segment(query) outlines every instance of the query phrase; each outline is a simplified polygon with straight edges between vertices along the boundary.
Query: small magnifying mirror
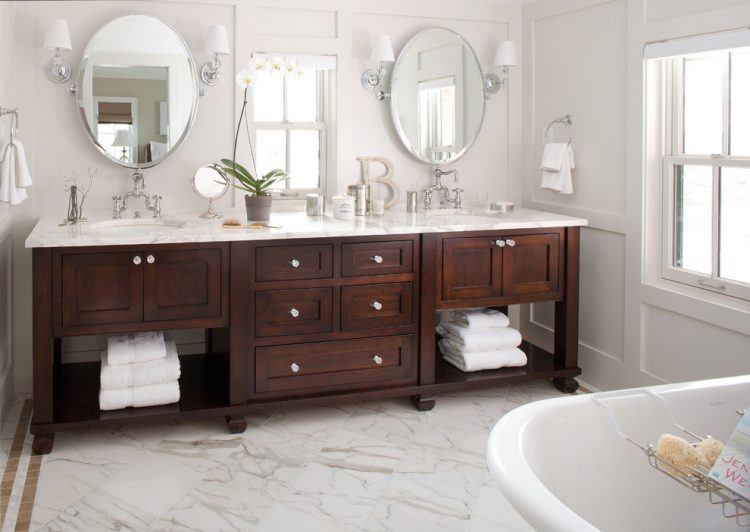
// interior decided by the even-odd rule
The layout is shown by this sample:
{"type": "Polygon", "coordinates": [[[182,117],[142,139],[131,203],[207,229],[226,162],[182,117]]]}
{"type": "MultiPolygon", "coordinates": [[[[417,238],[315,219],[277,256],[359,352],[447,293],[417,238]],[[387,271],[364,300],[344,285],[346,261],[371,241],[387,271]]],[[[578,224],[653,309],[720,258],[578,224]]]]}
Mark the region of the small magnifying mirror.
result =
{"type": "Polygon", "coordinates": [[[199,168],[191,180],[192,188],[198,196],[209,202],[207,210],[199,216],[202,218],[215,218],[221,215],[214,210],[213,202],[219,199],[225,194],[229,187],[228,182],[225,182],[217,170],[208,165],[199,168]]]}

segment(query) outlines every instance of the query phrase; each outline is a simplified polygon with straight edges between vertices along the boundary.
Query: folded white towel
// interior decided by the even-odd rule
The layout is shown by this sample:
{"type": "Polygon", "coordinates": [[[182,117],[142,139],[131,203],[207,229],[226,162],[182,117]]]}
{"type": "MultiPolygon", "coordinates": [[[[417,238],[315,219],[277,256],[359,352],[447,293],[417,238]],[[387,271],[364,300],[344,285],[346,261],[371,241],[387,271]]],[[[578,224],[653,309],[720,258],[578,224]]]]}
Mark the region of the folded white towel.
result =
{"type": "Polygon", "coordinates": [[[494,328],[507,327],[509,324],[508,316],[498,310],[486,308],[488,309],[468,310],[459,310],[451,312],[452,321],[470,328],[494,328]]]}
{"type": "Polygon", "coordinates": [[[550,190],[563,194],[573,194],[572,175],[572,171],[575,167],[574,157],[572,147],[567,143],[548,143],[545,147],[545,154],[554,150],[554,154],[547,156],[546,161],[543,154],[541,188],[550,190]],[[552,165],[557,165],[557,154],[561,153],[559,166],[556,170],[552,165]]]}
{"type": "Polygon", "coordinates": [[[166,349],[163,332],[148,332],[128,335],[120,335],[108,337],[108,345],[107,354],[108,364],[113,365],[130,364],[136,362],[146,362],[161,359],[166,357],[166,349]]]}
{"type": "Polygon", "coordinates": [[[11,205],[16,205],[21,203],[27,199],[26,187],[31,185],[31,180],[26,163],[25,155],[22,144],[16,140],[5,145],[2,150],[3,163],[0,166],[0,202],[8,203],[11,205]]]}
{"type": "Polygon", "coordinates": [[[100,390],[99,399],[101,410],[115,410],[130,407],[143,407],[170,404],[178,402],[180,398],[180,392],[178,380],[173,382],[168,383],[134,387],[116,390],[100,390]]]}
{"type": "Polygon", "coordinates": [[[556,172],[561,170],[564,157],[569,145],[568,143],[559,143],[547,142],[544,146],[541,163],[541,169],[556,172]]]}
{"type": "Polygon", "coordinates": [[[449,321],[440,323],[438,333],[448,338],[461,347],[465,352],[482,351],[515,347],[519,346],[522,341],[521,334],[516,330],[509,327],[486,329],[471,329],[449,321]],[[445,333],[439,332],[441,328],[445,333]]]}
{"type": "Polygon", "coordinates": [[[108,351],[102,351],[101,358],[100,387],[104,390],[111,390],[122,389],[135,386],[142,386],[167,383],[178,380],[181,374],[180,363],[174,341],[166,341],[167,354],[165,358],[147,362],[114,365],[108,364],[108,351]]]}
{"type": "Polygon", "coordinates": [[[463,357],[457,357],[450,355],[444,355],[444,359],[462,371],[467,372],[496,369],[504,367],[520,367],[527,364],[527,359],[525,353],[517,348],[509,348],[511,349],[472,353],[463,357]]]}

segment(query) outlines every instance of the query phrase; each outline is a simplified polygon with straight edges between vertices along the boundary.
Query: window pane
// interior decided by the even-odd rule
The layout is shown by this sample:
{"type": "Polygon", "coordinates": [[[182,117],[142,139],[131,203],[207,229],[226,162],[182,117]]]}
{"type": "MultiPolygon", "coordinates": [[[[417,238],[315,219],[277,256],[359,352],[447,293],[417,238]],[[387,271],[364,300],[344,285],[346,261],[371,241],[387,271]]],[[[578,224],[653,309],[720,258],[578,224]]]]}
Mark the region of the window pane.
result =
{"type": "Polygon", "coordinates": [[[723,77],[724,55],[685,59],[684,66],[684,152],[688,154],[722,154],[723,88],[723,77]]]}
{"type": "MultiPolygon", "coordinates": [[[[274,169],[282,169],[286,170],[286,132],[283,130],[257,130],[257,151],[256,155],[258,174],[263,175],[274,169]]],[[[285,188],[285,181],[278,182],[274,188],[285,188]]]]}
{"type": "Polygon", "coordinates": [[[292,122],[314,122],[317,118],[317,75],[315,70],[311,69],[304,69],[301,75],[289,75],[287,78],[287,119],[292,122]]]}
{"type": "Polygon", "coordinates": [[[740,156],[750,156],[750,110],[750,53],[733,53],[731,63],[731,105],[730,154],[740,156]]]}
{"type": "Polygon", "coordinates": [[[319,185],[319,171],[320,133],[316,130],[291,130],[290,135],[290,186],[293,188],[317,188],[319,185]]]}
{"type": "Polygon", "coordinates": [[[284,76],[279,74],[272,74],[267,71],[258,71],[256,81],[252,91],[253,93],[253,98],[252,102],[254,111],[253,118],[255,122],[280,121],[283,119],[283,90],[284,76]]]}
{"type": "Polygon", "coordinates": [[[710,275],[712,258],[712,166],[677,166],[675,178],[675,249],[674,266],[710,275]]]}
{"type": "Polygon", "coordinates": [[[721,168],[720,206],[720,276],[732,280],[750,283],[750,168],[721,168]]]}

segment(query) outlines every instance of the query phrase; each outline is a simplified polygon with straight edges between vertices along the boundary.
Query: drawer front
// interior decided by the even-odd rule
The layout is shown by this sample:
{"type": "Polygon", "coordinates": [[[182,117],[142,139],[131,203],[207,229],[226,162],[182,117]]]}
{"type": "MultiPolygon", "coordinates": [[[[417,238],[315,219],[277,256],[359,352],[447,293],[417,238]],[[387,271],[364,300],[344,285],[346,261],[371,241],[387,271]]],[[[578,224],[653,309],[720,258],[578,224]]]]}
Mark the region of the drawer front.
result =
{"type": "Polygon", "coordinates": [[[264,291],[256,292],[255,315],[255,328],[257,337],[261,337],[328,332],[332,332],[332,288],[328,287],[318,288],[264,291]]]}
{"type": "Polygon", "coordinates": [[[270,281],[293,280],[328,278],[332,277],[333,247],[330,243],[321,245],[275,246],[256,248],[255,277],[256,281],[270,281]]]}
{"type": "Polygon", "coordinates": [[[255,387],[257,393],[287,391],[295,393],[311,393],[317,391],[328,391],[414,383],[416,378],[413,361],[412,335],[398,336],[263,347],[256,348],[255,367],[255,387]]]}
{"type": "Polygon", "coordinates": [[[412,307],[413,289],[411,281],[406,283],[392,283],[342,287],[341,300],[341,328],[345,331],[409,325],[413,324],[412,307]]]}
{"type": "Polygon", "coordinates": [[[411,273],[413,269],[413,241],[396,241],[394,242],[378,242],[342,244],[342,275],[347,277],[405,273],[411,273]]]}

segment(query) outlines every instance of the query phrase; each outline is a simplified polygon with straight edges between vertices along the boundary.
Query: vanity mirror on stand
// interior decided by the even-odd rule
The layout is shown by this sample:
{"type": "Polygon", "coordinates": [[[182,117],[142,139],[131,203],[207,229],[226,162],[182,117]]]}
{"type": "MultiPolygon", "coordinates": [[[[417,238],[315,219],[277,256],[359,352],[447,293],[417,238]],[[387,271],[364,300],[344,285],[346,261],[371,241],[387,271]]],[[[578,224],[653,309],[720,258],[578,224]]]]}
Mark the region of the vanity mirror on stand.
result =
{"type": "Polygon", "coordinates": [[[212,203],[224,196],[229,187],[229,182],[223,179],[216,169],[211,165],[206,165],[199,168],[191,180],[192,188],[197,195],[208,202],[208,206],[205,212],[199,216],[202,218],[210,219],[219,217],[220,213],[216,212],[212,203]]]}

